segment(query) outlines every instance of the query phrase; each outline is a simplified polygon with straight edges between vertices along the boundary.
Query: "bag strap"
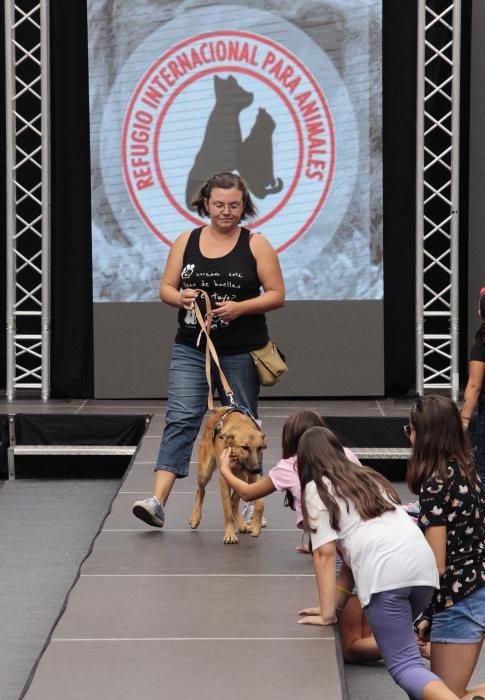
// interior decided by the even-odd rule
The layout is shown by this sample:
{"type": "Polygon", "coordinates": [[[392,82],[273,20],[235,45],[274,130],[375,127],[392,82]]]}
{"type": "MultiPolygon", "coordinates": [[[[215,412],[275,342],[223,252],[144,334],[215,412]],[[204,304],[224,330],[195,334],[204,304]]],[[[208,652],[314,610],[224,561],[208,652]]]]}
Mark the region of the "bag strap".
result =
{"type": "Polygon", "coordinates": [[[197,320],[201,328],[200,334],[204,333],[206,337],[205,366],[206,376],[209,388],[208,393],[208,406],[209,410],[213,410],[214,408],[211,384],[211,356],[218,370],[222,385],[225,393],[230,403],[230,407],[236,407],[237,405],[231,388],[220,366],[218,355],[213,342],[210,337],[210,332],[213,314],[209,295],[206,291],[199,289],[194,290],[204,298],[206,307],[205,320],[197,303],[197,299],[194,300],[194,309],[197,320]]]}

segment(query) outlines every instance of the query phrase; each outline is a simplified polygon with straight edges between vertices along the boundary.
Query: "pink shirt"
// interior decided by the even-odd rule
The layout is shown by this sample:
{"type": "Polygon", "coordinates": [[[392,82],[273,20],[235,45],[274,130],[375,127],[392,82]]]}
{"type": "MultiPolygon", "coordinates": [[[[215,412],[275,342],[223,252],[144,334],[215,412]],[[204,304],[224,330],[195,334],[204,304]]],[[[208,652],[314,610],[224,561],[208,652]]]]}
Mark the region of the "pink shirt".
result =
{"type": "MultiPolygon", "coordinates": [[[[281,491],[290,490],[294,498],[294,503],[296,514],[296,524],[299,528],[303,520],[301,505],[301,490],[299,478],[296,466],[296,456],[281,460],[269,471],[268,475],[273,483],[277,491],[281,491]]],[[[348,448],[344,447],[344,451],[347,458],[356,464],[361,465],[360,461],[354,453],[348,448]]]]}

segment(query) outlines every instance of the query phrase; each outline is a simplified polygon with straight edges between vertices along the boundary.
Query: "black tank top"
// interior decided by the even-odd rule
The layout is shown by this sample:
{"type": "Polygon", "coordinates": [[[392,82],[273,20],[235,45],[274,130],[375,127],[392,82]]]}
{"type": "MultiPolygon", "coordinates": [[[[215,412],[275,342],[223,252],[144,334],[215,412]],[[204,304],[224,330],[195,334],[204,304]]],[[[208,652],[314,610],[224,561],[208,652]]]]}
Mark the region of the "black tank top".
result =
{"type": "MultiPolygon", "coordinates": [[[[201,253],[199,244],[200,240],[201,228],[192,230],[187,242],[183,258],[183,265],[180,282],[180,288],[200,288],[208,293],[214,306],[216,301],[240,301],[257,297],[261,292],[261,284],[257,274],[256,261],[250,248],[250,233],[248,229],[242,228],[236,244],[228,254],[219,258],[206,258],[201,253]]],[[[227,322],[214,316],[210,336],[218,352],[222,355],[243,353],[263,347],[268,341],[268,332],[264,313],[239,317],[233,321],[227,322]]],[[[179,327],[174,342],[196,348],[200,329],[193,311],[180,309],[178,316],[179,327]]],[[[205,350],[205,336],[202,334],[198,349],[205,350]]]]}

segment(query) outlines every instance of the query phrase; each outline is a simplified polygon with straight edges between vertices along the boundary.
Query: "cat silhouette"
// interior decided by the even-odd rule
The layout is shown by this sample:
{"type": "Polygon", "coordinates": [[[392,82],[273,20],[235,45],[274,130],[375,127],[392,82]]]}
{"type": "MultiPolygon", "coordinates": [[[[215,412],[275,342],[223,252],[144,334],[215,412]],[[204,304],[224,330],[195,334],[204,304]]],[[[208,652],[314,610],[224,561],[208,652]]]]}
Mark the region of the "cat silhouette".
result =
{"type": "Polygon", "coordinates": [[[189,209],[193,209],[191,202],[194,196],[206,180],[209,174],[224,171],[231,172],[238,169],[238,159],[242,138],[239,120],[239,114],[253,102],[253,94],[243,89],[231,74],[226,80],[215,75],[214,80],[214,86],[216,102],[209,116],[203,140],[187,179],[186,192],[186,204],[189,209]]]}
{"type": "Polygon", "coordinates": [[[242,142],[239,153],[238,164],[239,173],[252,193],[259,198],[263,198],[271,194],[279,193],[283,187],[283,180],[274,177],[273,162],[273,148],[272,137],[275,127],[275,123],[270,114],[264,109],[260,107],[254,124],[248,137],[242,142]]]}

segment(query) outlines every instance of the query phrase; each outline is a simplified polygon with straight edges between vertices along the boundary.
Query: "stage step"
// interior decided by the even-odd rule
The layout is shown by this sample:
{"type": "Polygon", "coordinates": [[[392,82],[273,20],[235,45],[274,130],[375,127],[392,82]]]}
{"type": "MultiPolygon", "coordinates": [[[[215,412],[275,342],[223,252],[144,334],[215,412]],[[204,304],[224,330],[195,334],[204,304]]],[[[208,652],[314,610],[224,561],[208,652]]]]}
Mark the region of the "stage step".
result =
{"type": "Polygon", "coordinates": [[[408,459],[411,455],[411,448],[404,448],[400,447],[396,448],[387,447],[383,448],[368,448],[352,447],[351,450],[359,459],[408,459]]]}
{"type": "Polygon", "coordinates": [[[55,456],[63,455],[74,456],[130,456],[135,453],[137,446],[131,445],[127,446],[95,445],[16,445],[18,446],[8,448],[8,476],[9,480],[15,480],[15,456],[55,456]]]}
{"type": "MultiPolygon", "coordinates": [[[[15,456],[57,456],[61,455],[78,456],[132,456],[135,452],[138,446],[80,445],[19,445],[8,448],[8,476],[9,480],[15,479],[15,456]]],[[[409,459],[411,452],[410,448],[367,448],[353,447],[352,450],[359,459],[389,459],[398,460],[409,459]]]]}
{"type": "MultiPolygon", "coordinates": [[[[90,416],[80,416],[69,414],[26,414],[18,413],[8,415],[8,441],[7,457],[8,479],[13,481],[16,477],[16,457],[94,457],[131,458],[136,452],[139,443],[149,424],[151,415],[122,415],[98,414],[90,416]]],[[[113,460],[122,464],[128,460],[113,460]]]]}

